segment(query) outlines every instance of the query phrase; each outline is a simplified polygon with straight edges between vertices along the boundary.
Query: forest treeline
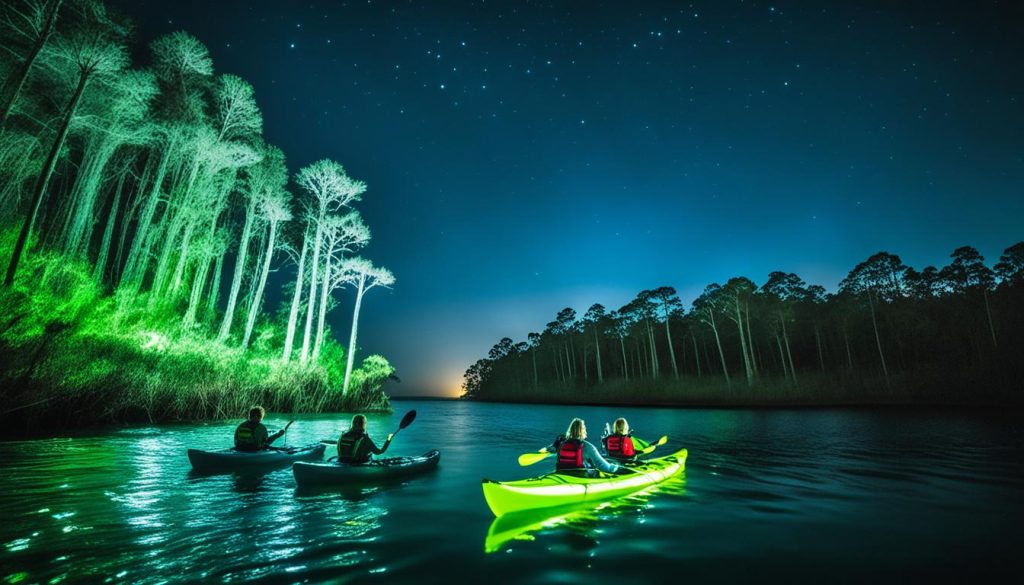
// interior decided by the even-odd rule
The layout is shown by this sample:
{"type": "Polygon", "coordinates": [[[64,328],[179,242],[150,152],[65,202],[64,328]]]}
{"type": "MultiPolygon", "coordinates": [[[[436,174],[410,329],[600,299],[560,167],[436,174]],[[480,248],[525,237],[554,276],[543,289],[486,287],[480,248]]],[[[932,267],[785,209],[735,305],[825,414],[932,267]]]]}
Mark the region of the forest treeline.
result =
{"type": "Polygon", "coordinates": [[[543,330],[518,343],[505,337],[465,372],[464,398],[503,401],[663,404],[876,404],[880,403],[977,404],[1021,404],[1024,388],[1024,245],[1024,241],[1007,248],[991,269],[974,247],[956,248],[947,267],[910,268],[895,254],[879,252],[854,267],[832,294],[792,273],[772,272],[761,286],[742,276],[707,286],[687,311],[672,286],[646,290],[616,311],[594,303],[581,318],[572,308],[563,309],[543,330]]]}
{"type": "Polygon", "coordinates": [[[234,74],[216,72],[207,47],[185,31],[154,39],[140,64],[130,62],[131,23],[96,0],[14,0],[0,8],[0,259],[5,278],[0,289],[0,374],[3,420],[44,420],[56,423],[238,416],[251,402],[286,411],[389,407],[380,386],[394,371],[382,356],[370,356],[355,368],[359,311],[367,291],[394,283],[391,272],[356,254],[370,242],[370,232],[355,207],[368,188],[333,160],[319,160],[290,175],[283,151],[263,140],[263,118],[252,85],[234,74]],[[347,351],[332,338],[325,316],[341,304],[340,290],[352,291],[352,323],[347,351]],[[275,270],[290,274],[280,310],[268,305],[268,278],[275,270]]]}

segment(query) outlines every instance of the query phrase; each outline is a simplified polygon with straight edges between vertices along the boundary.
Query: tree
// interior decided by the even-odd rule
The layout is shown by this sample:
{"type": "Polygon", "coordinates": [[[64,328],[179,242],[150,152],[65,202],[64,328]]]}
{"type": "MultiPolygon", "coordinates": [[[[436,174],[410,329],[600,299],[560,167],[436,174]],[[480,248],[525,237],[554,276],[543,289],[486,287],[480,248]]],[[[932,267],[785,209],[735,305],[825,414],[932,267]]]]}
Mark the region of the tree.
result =
{"type": "Polygon", "coordinates": [[[805,282],[795,274],[777,271],[769,274],[768,280],[762,287],[762,292],[766,297],[773,309],[773,315],[778,326],[781,331],[781,343],[777,334],[776,340],[779,347],[785,373],[787,361],[789,370],[795,382],[796,376],[787,327],[787,322],[793,319],[796,304],[807,297],[809,293],[805,282]]]}
{"type": "Polygon", "coordinates": [[[322,277],[321,296],[319,304],[316,334],[312,352],[313,361],[319,358],[325,332],[325,318],[329,308],[329,301],[332,293],[346,282],[346,275],[339,275],[337,266],[350,254],[366,245],[370,240],[370,232],[358,212],[352,211],[343,216],[332,215],[327,217],[325,230],[324,269],[322,277]]]}
{"type": "MultiPolygon", "coordinates": [[[[729,280],[722,290],[723,294],[728,301],[729,310],[726,314],[737,326],[748,387],[753,384],[754,372],[752,349],[751,341],[745,333],[744,310],[750,297],[756,289],[756,284],[744,277],[737,277],[729,280]]],[[[746,326],[747,332],[749,334],[749,325],[746,326]]]]}
{"type": "Polygon", "coordinates": [[[679,373],[670,328],[670,321],[672,317],[682,312],[682,304],[677,295],[676,290],[672,287],[664,286],[651,291],[651,299],[655,301],[661,310],[664,320],[666,337],[668,345],[673,374],[675,378],[679,379],[679,373]]]}
{"type": "Polygon", "coordinates": [[[940,277],[952,292],[965,297],[979,293],[983,300],[987,322],[993,345],[998,346],[988,296],[989,290],[994,287],[995,279],[994,272],[984,264],[984,259],[974,247],[965,246],[956,249],[951,255],[953,261],[941,270],[940,277]]]}
{"type": "MultiPolygon", "coordinates": [[[[283,152],[276,147],[266,146],[263,152],[261,161],[247,169],[247,176],[245,184],[246,209],[231,286],[229,293],[227,305],[218,336],[218,341],[223,342],[229,337],[236,306],[246,263],[249,244],[254,224],[257,218],[257,210],[261,203],[279,196],[284,190],[288,175],[283,152]]],[[[275,201],[271,206],[277,206],[275,201]]]]}
{"type": "Polygon", "coordinates": [[[40,205],[45,194],[77,109],[90,81],[101,79],[118,74],[128,63],[127,53],[124,41],[125,31],[108,20],[98,7],[92,17],[82,22],[66,37],[59,39],[54,48],[55,58],[66,63],[66,72],[76,79],[73,91],[61,114],[61,121],[33,191],[29,212],[25,218],[11,257],[4,282],[9,287],[13,285],[19,262],[29,235],[33,229],[40,205]]]}
{"type": "Polygon", "coordinates": [[[584,316],[584,324],[591,328],[594,338],[598,384],[603,384],[603,371],[601,359],[599,330],[602,322],[606,317],[605,309],[603,305],[599,304],[593,304],[588,310],[584,316]]]}
{"type": "Polygon", "coordinates": [[[534,332],[528,333],[528,344],[532,359],[533,381],[533,386],[536,390],[538,386],[538,374],[536,358],[536,351],[541,342],[541,335],[534,332]]]}
{"type": "Polygon", "coordinates": [[[29,0],[16,7],[13,2],[5,8],[4,15],[5,25],[1,30],[5,31],[4,36],[11,35],[7,38],[20,37],[30,45],[28,51],[14,72],[8,76],[0,88],[0,133],[6,127],[8,119],[36,60],[49,38],[57,19],[62,0],[29,0]]]}
{"type": "Polygon", "coordinates": [[[1018,286],[1024,283],[1024,242],[1020,242],[1005,249],[994,269],[1002,285],[1011,285],[1018,286]]]}
{"type": "Polygon", "coordinates": [[[259,313],[275,247],[278,226],[281,222],[290,221],[292,217],[289,207],[290,195],[286,190],[282,190],[266,192],[260,201],[260,212],[267,223],[269,232],[264,257],[264,261],[250,305],[247,318],[241,346],[244,349],[248,348],[251,338],[256,319],[259,313]]]}
{"type": "Polygon", "coordinates": [[[347,281],[355,286],[356,292],[346,368],[343,389],[343,396],[347,395],[350,381],[352,368],[357,348],[357,338],[359,315],[363,297],[371,289],[379,286],[384,287],[391,287],[395,281],[393,274],[383,267],[375,267],[370,261],[357,257],[346,260],[341,272],[346,276],[347,281]]]}
{"type": "Polygon", "coordinates": [[[890,302],[904,295],[904,279],[907,269],[898,256],[885,252],[879,252],[857,265],[839,285],[840,292],[845,292],[856,298],[866,299],[869,309],[877,348],[881,365],[887,386],[891,386],[876,315],[876,304],[880,302],[890,302]]]}
{"type": "Polygon", "coordinates": [[[731,389],[731,382],[729,372],[721,342],[717,324],[716,315],[722,312],[727,301],[725,297],[726,293],[720,285],[712,284],[707,286],[699,297],[693,301],[693,307],[692,312],[698,315],[699,319],[711,329],[714,335],[727,385],[731,389]]]}
{"type": "Polygon", "coordinates": [[[316,308],[316,289],[318,282],[320,257],[326,219],[328,212],[334,212],[359,199],[366,189],[365,183],[349,178],[341,165],[331,160],[323,159],[303,168],[296,177],[296,181],[312,198],[312,213],[309,219],[315,223],[314,239],[312,245],[313,256],[311,266],[309,289],[309,302],[307,308],[304,334],[300,357],[302,364],[307,361],[311,347],[312,323],[316,308]]]}

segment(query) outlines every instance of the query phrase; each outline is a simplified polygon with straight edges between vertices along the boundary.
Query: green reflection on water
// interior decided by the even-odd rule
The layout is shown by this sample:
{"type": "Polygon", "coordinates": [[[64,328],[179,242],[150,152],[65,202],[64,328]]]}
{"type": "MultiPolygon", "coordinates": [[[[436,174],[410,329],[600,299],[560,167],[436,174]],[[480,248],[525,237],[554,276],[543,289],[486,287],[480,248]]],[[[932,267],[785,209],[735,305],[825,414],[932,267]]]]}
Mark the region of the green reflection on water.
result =
{"type": "Polygon", "coordinates": [[[594,549],[598,544],[596,537],[608,522],[627,515],[638,516],[637,523],[644,523],[643,511],[656,505],[649,502],[653,496],[663,495],[682,496],[686,494],[686,478],[685,471],[665,481],[642,491],[597,505],[591,504],[533,510],[503,515],[492,522],[485,540],[484,549],[487,554],[509,549],[505,546],[514,541],[534,541],[538,534],[549,532],[561,532],[569,536],[573,548],[594,549]]]}

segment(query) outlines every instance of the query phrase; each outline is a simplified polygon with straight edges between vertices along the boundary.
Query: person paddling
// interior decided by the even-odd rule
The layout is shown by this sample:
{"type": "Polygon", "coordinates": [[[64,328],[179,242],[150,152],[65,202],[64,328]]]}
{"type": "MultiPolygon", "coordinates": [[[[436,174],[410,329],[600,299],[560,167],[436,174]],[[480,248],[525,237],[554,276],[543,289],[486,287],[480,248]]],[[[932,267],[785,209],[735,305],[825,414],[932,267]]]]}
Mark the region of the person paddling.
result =
{"type": "Polygon", "coordinates": [[[388,449],[394,434],[388,434],[382,447],[378,448],[366,432],[366,417],[360,414],[353,416],[349,430],[342,434],[338,441],[338,461],[342,463],[361,464],[370,461],[372,455],[381,455],[388,449]]]}
{"type": "Polygon", "coordinates": [[[575,417],[571,422],[565,435],[560,435],[553,443],[542,451],[556,454],[556,472],[578,472],[582,471],[591,477],[596,476],[598,471],[614,474],[623,473],[627,469],[603,458],[596,447],[586,440],[587,435],[584,421],[575,417]]]}
{"type": "Polygon", "coordinates": [[[627,420],[621,417],[613,422],[612,432],[601,438],[605,448],[605,452],[610,459],[619,462],[625,462],[634,461],[639,452],[651,445],[648,442],[633,436],[627,420]]]}
{"type": "Polygon", "coordinates": [[[269,448],[272,443],[285,434],[294,421],[289,421],[284,428],[269,436],[267,428],[262,423],[266,410],[261,406],[254,406],[249,410],[248,419],[237,427],[234,434],[235,449],[241,451],[254,452],[269,448]]]}

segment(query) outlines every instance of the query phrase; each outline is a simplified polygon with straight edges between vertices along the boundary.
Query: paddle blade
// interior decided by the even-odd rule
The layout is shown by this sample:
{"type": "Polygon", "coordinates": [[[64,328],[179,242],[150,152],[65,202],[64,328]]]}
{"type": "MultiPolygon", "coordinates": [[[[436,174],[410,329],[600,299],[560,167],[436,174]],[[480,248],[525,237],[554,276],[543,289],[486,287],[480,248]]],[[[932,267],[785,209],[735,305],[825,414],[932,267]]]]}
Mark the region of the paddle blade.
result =
{"type": "Polygon", "coordinates": [[[401,421],[399,426],[399,430],[404,429],[410,425],[415,419],[418,412],[414,409],[406,413],[406,414],[401,421]]]}
{"type": "Polygon", "coordinates": [[[639,452],[642,454],[648,454],[654,451],[658,446],[666,444],[668,439],[667,436],[662,436],[657,442],[650,445],[646,448],[639,452]]]}
{"type": "Polygon", "coordinates": [[[536,463],[548,457],[552,453],[546,452],[536,452],[532,453],[526,453],[519,456],[518,460],[519,466],[528,466],[536,463]]]}

